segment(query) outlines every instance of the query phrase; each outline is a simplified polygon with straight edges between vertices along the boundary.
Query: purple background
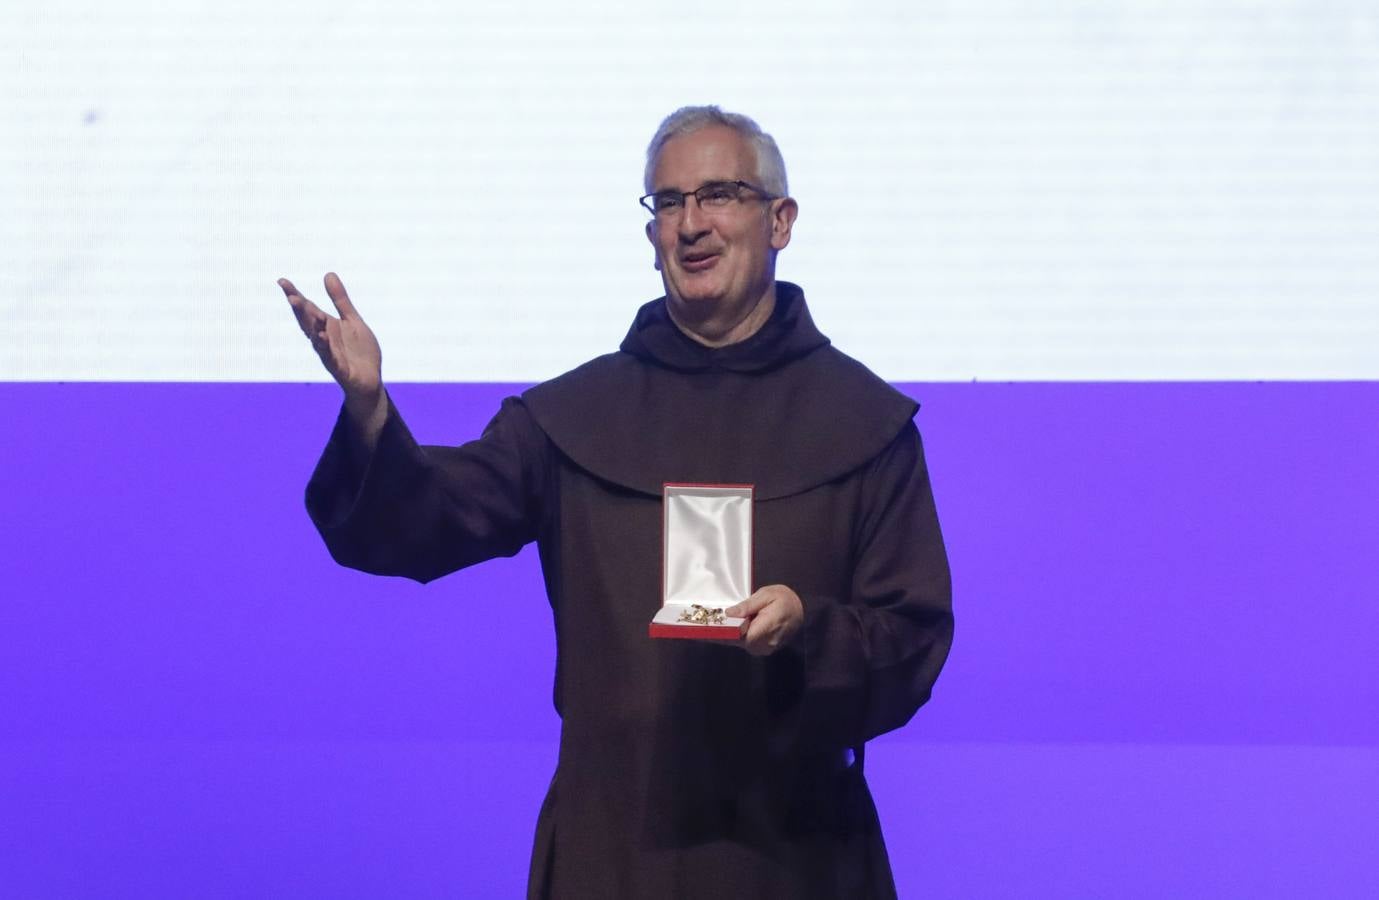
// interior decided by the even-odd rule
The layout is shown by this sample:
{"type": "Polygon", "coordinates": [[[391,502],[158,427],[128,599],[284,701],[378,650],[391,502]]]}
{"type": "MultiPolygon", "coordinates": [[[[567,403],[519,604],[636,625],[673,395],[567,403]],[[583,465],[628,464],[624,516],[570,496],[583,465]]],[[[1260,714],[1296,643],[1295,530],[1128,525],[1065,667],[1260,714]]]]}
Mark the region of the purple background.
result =
{"type": "MultiPolygon", "coordinates": [[[[5,411],[0,624],[0,897],[271,896],[520,896],[537,808],[554,764],[558,723],[550,706],[553,632],[532,549],[423,586],[341,570],[331,562],[302,509],[302,489],[335,414],[338,391],[331,385],[0,384],[5,411]]],[[[1379,383],[983,384],[904,384],[924,405],[919,416],[955,574],[957,631],[954,653],[931,702],[908,727],[875,743],[867,760],[902,896],[1379,896],[1379,383]]],[[[393,394],[421,440],[453,443],[476,435],[512,385],[397,385],[393,394]]]]}

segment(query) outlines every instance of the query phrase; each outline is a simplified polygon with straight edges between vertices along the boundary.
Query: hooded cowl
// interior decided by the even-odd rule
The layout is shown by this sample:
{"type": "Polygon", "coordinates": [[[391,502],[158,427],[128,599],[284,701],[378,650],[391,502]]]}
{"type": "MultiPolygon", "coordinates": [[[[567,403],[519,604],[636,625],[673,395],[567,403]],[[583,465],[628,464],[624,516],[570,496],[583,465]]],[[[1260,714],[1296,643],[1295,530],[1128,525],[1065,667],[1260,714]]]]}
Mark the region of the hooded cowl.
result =
{"type": "Polygon", "coordinates": [[[619,349],[527,391],[522,397],[536,422],[565,456],[595,477],[638,492],[659,496],[665,482],[753,484],[757,501],[793,495],[845,475],[879,454],[912,418],[918,405],[836,348],[815,328],[800,287],[778,281],[776,306],[770,319],[749,339],[720,348],[708,348],[685,336],[669,317],[663,297],[642,306],[619,349]]]}

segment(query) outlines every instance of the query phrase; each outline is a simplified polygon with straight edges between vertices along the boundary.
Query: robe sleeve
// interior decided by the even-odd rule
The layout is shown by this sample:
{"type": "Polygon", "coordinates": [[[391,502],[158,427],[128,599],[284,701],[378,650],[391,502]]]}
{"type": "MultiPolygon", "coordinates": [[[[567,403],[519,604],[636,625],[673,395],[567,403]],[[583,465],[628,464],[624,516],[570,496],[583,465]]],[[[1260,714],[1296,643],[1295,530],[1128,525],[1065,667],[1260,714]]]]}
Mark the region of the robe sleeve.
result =
{"type": "Polygon", "coordinates": [[[799,641],[804,669],[800,738],[818,749],[859,748],[864,741],[904,725],[928,698],[951,645],[953,630],[950,572],[918,431],[911,422],[864,473],[850,597],[801,596],[806,611],[799,641]]]}
{"type": "Polygon", "coordinates": [[[373,453],[367,452],[354,435],[343,409],[306,489],[306,506],[332,557],[342,565],[375,574],[404,576],[424,583],[464,567],[498,556],[511,556],[536,537],[544,504],[549,444],[519,399],[507,398],[480,438],[457,447],[419,446],[389,399],[386,420],[373,453]]]}

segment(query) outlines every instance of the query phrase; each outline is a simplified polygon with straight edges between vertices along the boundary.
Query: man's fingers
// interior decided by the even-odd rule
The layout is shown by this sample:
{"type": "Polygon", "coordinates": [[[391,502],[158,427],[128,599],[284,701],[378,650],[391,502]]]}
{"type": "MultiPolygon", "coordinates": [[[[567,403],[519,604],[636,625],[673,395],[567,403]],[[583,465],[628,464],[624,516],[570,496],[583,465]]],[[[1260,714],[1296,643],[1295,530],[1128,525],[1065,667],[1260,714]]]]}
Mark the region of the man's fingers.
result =
{"type": "Polygon", "coordinates": [[[342,320],[327,316],[327,320],[321,334],[321,343],[335,362],[331,368],[332,374],[339,374],[338,366],[344,363],[345,355],[344,348],[345,342],[342,332],[342,320]]]}
{"type": "Polygon", "coordinates": [[[304,334],[311,339],[321,332],[328,316],[313,303],[303,296],[287,278],[279,278],[278,283],[283,291],[304,334]]]}
{"type": "Polygon", "coordinates": [[[283,292],[304,331],[307,325],[303,320],[303,304],[306,300],[295,287],[289,279],[279,278],[277,282],[283,292]]]}
{"type": "Polygon", "coordinates": [[[737,617],[746,617],[753,616],[771,602],[771,596],[759,591],[736,605],[723,610],[726,615],[737,617]]]}
{"type": "Polygon", "coordinates": [[[724,614],[728,616],[746,618],[752,617],[764,607],[764,603],[757,602],[750,598],[733,606],[724,609],[724,614]]]}
{"type": "Polygon", "coordinates": [[[780,624],[767,612],[752,619],[743,641],[745,649],[754,655],[770,655],[781,645],[780,624]]]}
{"type": "Polygon", "coordinates": [[[743,647],[754,655],[768,655],[774,653],[790,641],[802,624],[803,610],[797,594],[785,585],[770,585],[760,589],[747,599],[724,611],[727,615],[750,617],[750,623],[743,640],[743,647]]]}
{"type": "Polygon", "coordinates": [[[324,281],[327,292],[332,302],[339,313],[342,319],[358,318],[358,314],[351,301],[342,282],[336,273],[331,272],[326,274],[324,281]]]}
{"type": "Polygon", "coordinates": [[[304,334],[309,338],[313,339],[324,335],[327,323],[332,318],[313,303],[300,295],[289,296],[289,302],[304,334]]]}

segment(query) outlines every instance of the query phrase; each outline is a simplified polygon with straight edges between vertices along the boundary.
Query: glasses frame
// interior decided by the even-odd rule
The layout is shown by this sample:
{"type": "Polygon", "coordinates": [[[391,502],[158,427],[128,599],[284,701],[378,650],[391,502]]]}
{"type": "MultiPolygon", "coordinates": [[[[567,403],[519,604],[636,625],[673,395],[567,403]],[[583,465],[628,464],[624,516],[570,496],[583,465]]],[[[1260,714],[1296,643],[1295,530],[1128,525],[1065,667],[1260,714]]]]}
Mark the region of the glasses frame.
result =
{"type": "MultiPolygon", "coordinates": [[[[725,185],[733,185],[740,190],[744,188],[760,195],[760,199],[769,202],[780,198],[759,187],[740,179],[738,180],[717,180],[708,182],[693,191],[685,192],[670,190],[656,191],[639,197],[639,203],[654,217],[658,218],[664,215],[672,215],[671,211],[658,212],[654,205],[654,199],[660,195],[672,195],[679,194],[681,201],[679,206],[675,208],[675,213],[683,212],[688,206],[688,200],[692,195],[703,211],[708,211],[703,206],[703,199],[700,195],[708,189],[725,185]]],[[[741,202],[742,198],[738,196],[736,201],[741,202]]]]}

